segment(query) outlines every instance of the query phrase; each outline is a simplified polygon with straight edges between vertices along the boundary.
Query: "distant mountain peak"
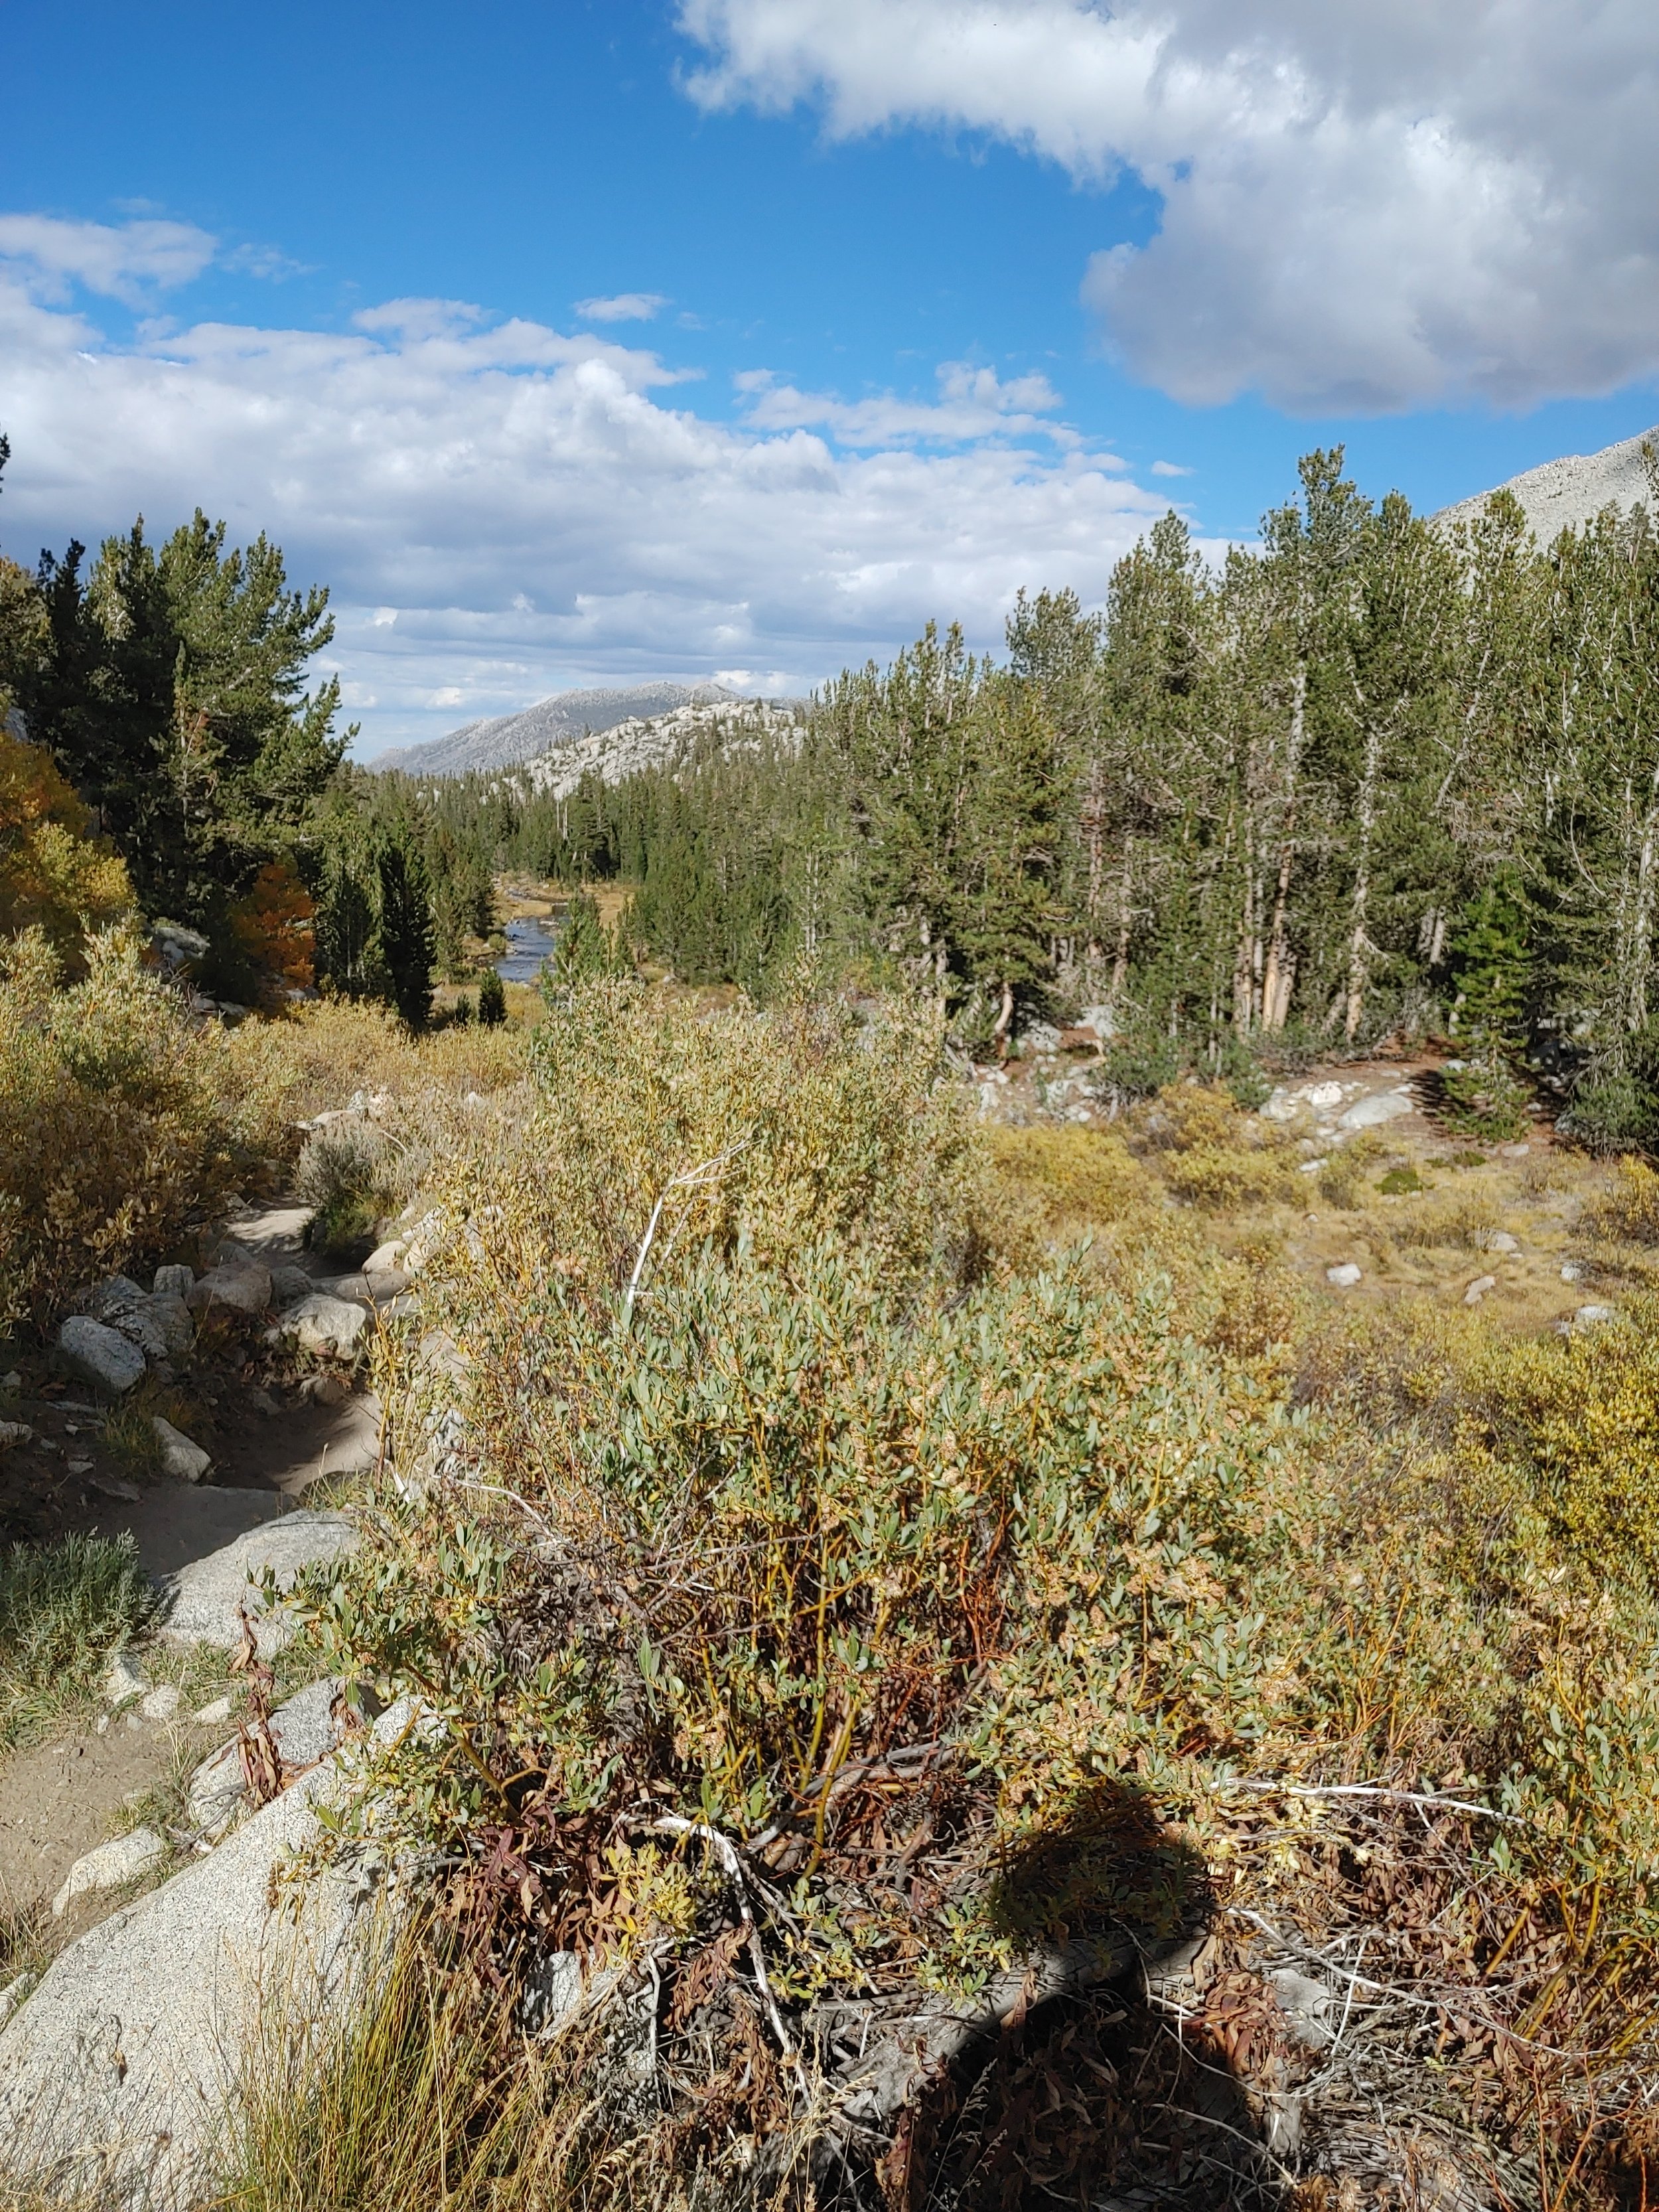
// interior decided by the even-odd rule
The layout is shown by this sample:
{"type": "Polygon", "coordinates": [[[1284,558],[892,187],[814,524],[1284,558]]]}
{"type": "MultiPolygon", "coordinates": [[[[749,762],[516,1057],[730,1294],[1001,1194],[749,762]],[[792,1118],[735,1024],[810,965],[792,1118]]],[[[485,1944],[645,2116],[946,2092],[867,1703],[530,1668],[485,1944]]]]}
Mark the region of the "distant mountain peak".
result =
{"type": "Polygon", "coordinates": [[[623,723],[650,719],[685,706],[741,704],[740,696],[718,684],[658,680],[626,687],[592,687],[557,693],[514,714],[475,720],[430,743],[387,751],[365,764],[375,771],[395,770],[415,776],[447,776],[514,766],[580,738],[586,732],[601,732],[623,723]]]}
{"type": "MultiPolygon", "coordinates": [[[[1515,495],[1538,542],[1547,546],[1564,528],[1583,526],[1610,503],[1626,510],[1638,501],[1649,502],[1650,498],[1642,447],[1650,444],[1659,453],[1659,426],[1589,455],[1565,455],[1522,472],[1499,488],[1515,495]]],[[[1449,523],[1476,520],[1490,493],[1483,493],[1443,509],[1435,520],[1449,523]]]]}

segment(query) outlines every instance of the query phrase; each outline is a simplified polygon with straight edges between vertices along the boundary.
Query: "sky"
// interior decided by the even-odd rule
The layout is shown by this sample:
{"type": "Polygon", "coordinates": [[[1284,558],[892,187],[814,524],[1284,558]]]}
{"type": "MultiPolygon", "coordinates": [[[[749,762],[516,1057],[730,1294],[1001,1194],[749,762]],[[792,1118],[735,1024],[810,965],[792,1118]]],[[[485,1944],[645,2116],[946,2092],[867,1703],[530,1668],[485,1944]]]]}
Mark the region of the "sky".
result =
{"type": "Polygon", "coordinates": [[[1294,490],[1298,453],[1340,441],[1362,488],[1435,509],[1563,453],[1592,451],[1659,421],[1659,10],[1646,0],[549,0],[543,6],[295,0],[284,10],[0,0],[0,424],[14,450],[0,496],[0,550],[22,562],[132,525],[163,534],[197,507],[283,544],[295,582],[328,584],[338,628],[329,653],[362,758],[578,684],[714,677],[746,693],[798,693],[951,619],[992,648],[1018,590],[1066,586],[1101,604],[1114,563],[1170,504],[1214,554],[1294,490]]]}

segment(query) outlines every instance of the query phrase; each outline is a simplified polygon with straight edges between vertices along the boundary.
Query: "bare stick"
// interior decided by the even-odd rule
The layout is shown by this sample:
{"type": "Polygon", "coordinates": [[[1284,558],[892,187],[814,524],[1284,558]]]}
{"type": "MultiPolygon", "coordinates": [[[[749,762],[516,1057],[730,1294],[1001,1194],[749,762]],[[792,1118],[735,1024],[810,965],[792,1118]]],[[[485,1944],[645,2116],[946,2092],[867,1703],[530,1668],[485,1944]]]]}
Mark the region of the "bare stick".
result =
{"type": "Polygon", "coordinates": [[[717,1157],[670,1179],[657,1200],[638,1253],[624,1301],[623,1321],[625,1331],[629,1327],[640,1283],[668,1197],[675,1189],[694,1190],[714,1180],[726,1165],[752,1140],[746,1136],[717,1157]]]}
{"type": "Polygon", "coordinates": [[[1530,1826],[1522,1816],[1504,1813],[1490,1807],[1454,1798],[1371,1784],[1305,1785],[1269,1779],[1255,1779],[1233,1777],[1217,1783],[1218,1790],[1243,1790],[1306,1798],[1360,1798],[1405,1803],[1434,1810],[1455,1811],[1508,1825],[1530,1826]]]}
{"type": "Polygon", "coordinates": [[[765,2000],[770,2021],[785,2059],[794,2063],[797,2054],[786,2028],[768,1978],[758,1929],[749,1901],[748,1887],[739,1852],[731,1840],[710,1826],[672,1814],[661,1816],[652,1824],[654,1832],[681,1837],[694,1836],[706,1843],[717,1856],[737,1897],[757,1983],[765,2000]]]}

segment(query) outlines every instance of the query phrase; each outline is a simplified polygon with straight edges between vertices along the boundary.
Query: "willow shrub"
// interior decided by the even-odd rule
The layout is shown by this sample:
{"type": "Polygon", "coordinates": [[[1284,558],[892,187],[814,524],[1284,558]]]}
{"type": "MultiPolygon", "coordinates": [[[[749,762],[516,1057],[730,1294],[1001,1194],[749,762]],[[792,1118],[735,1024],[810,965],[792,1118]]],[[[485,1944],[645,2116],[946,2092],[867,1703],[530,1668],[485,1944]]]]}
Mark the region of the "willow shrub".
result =
{"type": "MultiPolygon", "coordinates": [[[[1641,1676],[1652,1607],[1575,1583],[1542,1521],[1536,1556],[1513,1544],[1499,1589],[1447,1501],[1462,1472],[1445,1451],[1380,1438],[1364,1407],[1297,1408],[1275,1364],[1200,1337],[1168,1279],[1115,1287],[1086,1251],[1016,1270],[998,1253],[985,1151],[927,1027],[898,1012],[862,1024],[836,1007],[714,1014],[609,982],[579,994],[537,1040],[538,1104],[523,1123],[493,1120],[456,1160],[446,1201],[453,1232],[426,1276],[424,1355],[394,1346],[386,1377],[405,1492],[385,1499],[356,1559],[319,1581],[307,1602],[327,1666],[423,1698],[443,1725],[403,1745],[386,1786],[413,1830],[463,1859],[489,1859],[503,1828],[536,1860],[537,1882],[502,1896],[556,1940],[636,1942],[684,1907],[644,1806],[713,1824],[740,1838],[798,1836],[783,1990],[798,1996],[901,1955],[923,1977],[971,1975],[1037,1936],[1119,1911],[1167,1921],[1180,1901],[1125,1890],[1135,1870],[1089,1841],[1103,1780],[1191,1814],[1195,1839],[1232,1778],[1451,1776],[1528,1795],[1539,1837],[1571,1831],[1590,1880],[1639,1903],[1658,1857],[1642,1721],[1584,1765],[1536,1690],[1540,1625],[1553,1620],[1577,1656],[1577,1707],[1610,1712],[1641,1676]],[[961,1846],[984,1869],[1035,1830],[1067,1838],[1014,1922],[989,1881],[921,1912],[871,1901],[849,1918],[823,1877],[836,1781],[860,1763],[945,1739],[976,1809],[961,1846]]],[[[1529,1856],[1528,1828],[1485,1877],[1504,1884],[1559,1881],[1560,1856],[1529,1856]]],[[[1501,1510],[1522,1493],[1489,1452],[1480,1463],[1501,1510]]]]}
{"type": "Polygon", "coordinates": [[[56,957],[40,932],[26,932],[0,953],[0,1320],[46,1327],[79,1286],[99,1275],[149,1266],[213,1218],[256,1163],[272,1136],[273,1089],[256,1054],[215,1024],[194,1024],[178,994],[142,965],[137,935],[119,929],[87,938],[84,979],[64,988],[56,957]]]}

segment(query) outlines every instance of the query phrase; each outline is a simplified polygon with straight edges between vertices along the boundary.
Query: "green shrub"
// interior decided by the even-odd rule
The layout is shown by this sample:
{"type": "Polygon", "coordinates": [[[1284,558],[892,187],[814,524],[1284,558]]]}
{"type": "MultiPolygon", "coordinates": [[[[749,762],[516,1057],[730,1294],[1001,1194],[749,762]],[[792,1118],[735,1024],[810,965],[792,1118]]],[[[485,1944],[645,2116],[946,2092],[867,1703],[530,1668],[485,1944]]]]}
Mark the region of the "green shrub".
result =
{"type": "Polygon", "coordinates": [[[52,1546],[13,1545],[0,1553],[0,1748],[7,1748],[94,1695],[98,1680],[113,1654],[148,1628],[159,1605],[130,1535],[110,1540],[73,1534],[52,1546]]]}
{"type": "Polygon", "coordinates": [[[485,1028],[495,1028],[504,1024],[507,1019],[507,1006],[504,984],[498,972],[492,968],[483,978],[479,988],[477,1004],[477,1021],[485,1028]]]}
{"type": "Polygon", "coordinates": [[[355,1115],[325,1126],[307,1137],[295,1170],[294,1188],[301,1202],[315,1209],[307,1237],[313,1248],[326,1253],[344,1254],[374,1237],[378,1222],[404,1195],[400,1176],[400,1148],[389,1133],[374,1121],[355,1115]]]}

